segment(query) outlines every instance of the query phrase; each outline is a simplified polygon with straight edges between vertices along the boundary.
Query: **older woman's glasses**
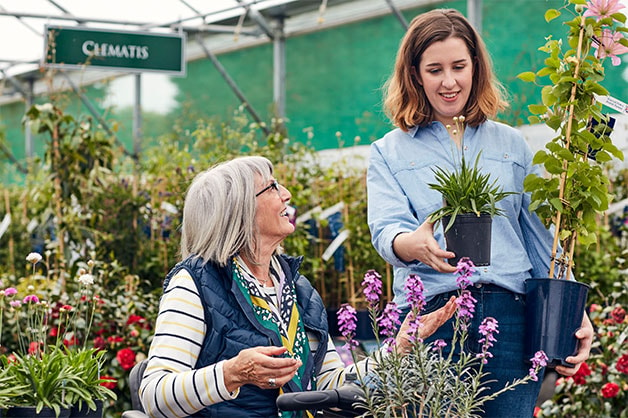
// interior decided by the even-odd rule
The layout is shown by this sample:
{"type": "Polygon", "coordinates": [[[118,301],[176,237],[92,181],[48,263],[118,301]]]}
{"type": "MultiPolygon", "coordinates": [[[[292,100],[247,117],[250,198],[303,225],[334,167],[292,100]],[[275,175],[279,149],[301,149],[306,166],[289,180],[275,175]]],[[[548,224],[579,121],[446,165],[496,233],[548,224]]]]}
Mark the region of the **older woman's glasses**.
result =
{"type": "Polygon", "coordinates": [[[279,188],[279,184],[275,179],[270,185],[264,188],[255,195],[256,198],[265,192],[270,189],[273,189],[279,193],[280,189],[279,188]]]}

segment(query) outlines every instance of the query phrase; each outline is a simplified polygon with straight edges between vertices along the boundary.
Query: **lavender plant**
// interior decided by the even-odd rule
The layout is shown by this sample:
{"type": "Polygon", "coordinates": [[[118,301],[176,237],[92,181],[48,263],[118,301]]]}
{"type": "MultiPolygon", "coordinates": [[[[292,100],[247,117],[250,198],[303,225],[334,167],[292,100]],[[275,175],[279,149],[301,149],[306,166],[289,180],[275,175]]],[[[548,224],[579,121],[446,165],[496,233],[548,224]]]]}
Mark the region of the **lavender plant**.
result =
{"type": "MultiPolygon", "coordinates": [[[[421,312],[425,304],[424,288],[419,275],[411,275],[407,278],[405,286],[408,302],[411,308],[409,323],[404,331],[411,343],[410,349],[398,347],[394,338],[400,325],[400,311],[394,302],[389,302],[380,310],[381,278],[373,269],[366,273],[362,286],[367,300],[374,330],[379,343],[379,335],[385,336],[381,350],[375,351],[372,355],[377,364],[376,369],[366,376],[358,376],[364,394],[363,403],[367,412],[362,416],[413,417],[478,417],[484,404],[519,385],[538,380],[538,372],[546,365],[547,357],[541,350],[532,357],[529,374],[506,384],[502,389],[488,393],[486,384],[491,382],[489,373],[483,369],[492,357],[491,349],[497,341],[499,330],[498,321],[491,317],[485,318],[479,328],[481,353],[471,353],[465,350],[465,343],[468,338],[470,321],[473,317],[476,301],[467,288],[471,283],[469,279],[474,270],[473,264],[467,257],[459,261],[456,273],[459,290],[456,302],[458,307],[454,322],[454,334],[451,350],[445,352],[446,343],[441,339],[426,344],[421,337],[421,312]]],[[[357,344],[355,337],[355,310],[349,305],[344,304],[339,313],[339,328],[347,343],[346,348],[353,349],[357,344]]]]}

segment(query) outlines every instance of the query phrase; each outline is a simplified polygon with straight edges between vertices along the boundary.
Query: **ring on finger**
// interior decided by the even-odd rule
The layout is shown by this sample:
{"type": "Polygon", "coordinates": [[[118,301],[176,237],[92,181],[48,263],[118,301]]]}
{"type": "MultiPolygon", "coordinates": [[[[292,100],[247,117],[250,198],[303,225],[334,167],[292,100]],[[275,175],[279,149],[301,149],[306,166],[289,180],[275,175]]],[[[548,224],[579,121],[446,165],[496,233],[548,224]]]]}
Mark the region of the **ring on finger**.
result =
{"type": "Polygon", "coordinates": [[[269,377],[268,382],[269,387],[273,388],[276,387],[276,382],[275,378],[270,378],[269,377]]]}

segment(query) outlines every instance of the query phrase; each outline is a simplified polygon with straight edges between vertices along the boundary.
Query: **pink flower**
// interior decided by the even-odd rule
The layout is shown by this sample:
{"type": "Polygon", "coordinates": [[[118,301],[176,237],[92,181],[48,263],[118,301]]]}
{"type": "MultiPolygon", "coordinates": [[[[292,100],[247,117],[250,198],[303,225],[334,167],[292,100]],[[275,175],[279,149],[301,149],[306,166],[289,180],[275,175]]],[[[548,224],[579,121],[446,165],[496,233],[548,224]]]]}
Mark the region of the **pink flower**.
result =
{"type": "Polygon", "coordinates": [[[617,56],[628,52],[628,47],[626,47],[619,42],[623,38],[623,34],[620,32],[613,33],[610,29],[604,29],[600,38],[596,43],[598,48],[597,53],[598,58],[611,57],[612,66],[617,66],[621,64],[621,59],[617,56]]]}
{"type": "Polygon", "coordinates": [[[8,297],[17,294],[17,290],[15,288],[11,287],[4,289],[4,295],[8,297]]]}
{"type": "Polygon", "coordinates": [[[33,294],[29,295],[28,294],[25,298],[24,296],[23,303],[25,304],[32,303],[34,304],[39,303],[39,300],[37,296],[33,294]]]}
{"type": "Polygon", "coordinates": [[[611,15],[616,13],[620,10],[626,6],[619,3],[619,0],[591,0],[587,2],[587,9],[582,16],[589,17],[587,16],[595,17],[599,19],[610,17],[611,15]]]}

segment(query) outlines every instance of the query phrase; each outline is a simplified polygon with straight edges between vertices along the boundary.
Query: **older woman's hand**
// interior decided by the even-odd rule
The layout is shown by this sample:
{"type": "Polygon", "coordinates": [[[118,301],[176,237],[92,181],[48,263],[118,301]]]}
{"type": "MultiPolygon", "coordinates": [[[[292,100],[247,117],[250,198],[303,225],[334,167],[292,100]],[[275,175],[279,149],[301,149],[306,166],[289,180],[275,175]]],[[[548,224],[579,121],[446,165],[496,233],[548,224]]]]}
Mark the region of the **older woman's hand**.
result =
{"type": "Polygon", "coordinates": [[[586,361],[589,357],[593,339],[594,332],[592,324],[588,316],[585,311],[581,327],[575,335],[579,340],[578,352],[574,356],[566,357],[566,361],[575,365],[574,367],[556,366],[555,370],[562,375],[567,376],[573,376],[577,371],[582,363],[586,361]]]}
{"type": "Polygon", "coordinates": [[[223,373],[226,387],[230,392],[235,390],[241,386],[247,384],[252,384],[264,389],[275,389],[282,386],[291,380],[301,365],[301,361],[288,357],[280,357],[288,350],[284,347],[255,347],[243,350],[235,357],[224,362],[223,369],[223,373]]]}
{"type": "MultiPolygon", "coordinates": [[[[455,301],[456,297],[452,296],[445,305],[433,312],[421,316],[420,319],[421,326],[419,329],[419,336],[415,336],[423,339],[430,336],[449,319],[453,316],[457,308],[455,301]]],[[[413,315],[411,311],[406,317],[398,333],[396,340],[397,349],[399,353],[406,353],[410,351],[412,347],[412,343],[407,332],[411,321],[413,320],[413,315]]]]}

